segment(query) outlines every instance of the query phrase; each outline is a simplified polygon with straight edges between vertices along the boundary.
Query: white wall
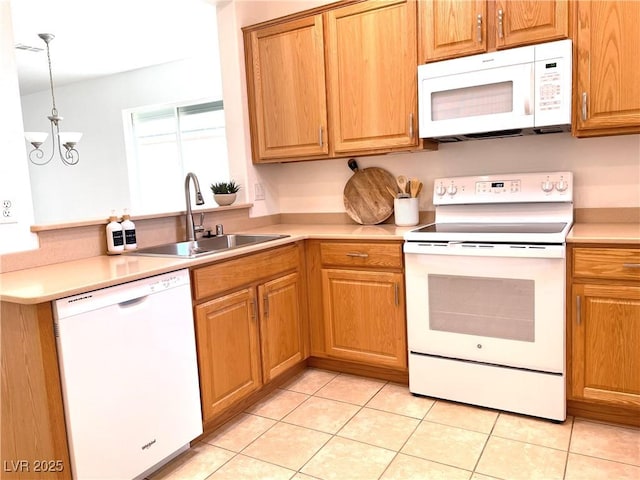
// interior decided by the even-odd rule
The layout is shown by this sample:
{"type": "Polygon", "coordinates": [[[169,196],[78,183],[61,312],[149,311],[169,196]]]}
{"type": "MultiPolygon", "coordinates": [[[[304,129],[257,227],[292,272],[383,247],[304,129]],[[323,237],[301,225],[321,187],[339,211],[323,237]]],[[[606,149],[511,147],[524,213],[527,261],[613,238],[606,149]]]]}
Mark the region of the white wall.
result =
{"type": "MultiPolygon", "coordinates": [[[[120,214],[125,207],[131,209],[122,116],[122,110],[143,106],[193,100],[221,98],[222,92],[219,68],[215,58],[205,62],[200,59],[190,59],[132,71],[58,87],[55,92],[58,111],[64,118],[61,131],[81,131],[84,135],[77,147],[80,153],[80,162],[71,168],[55,158],[45,166],[30,165],[36,223],[54,223],[92,218],[107,218],[113,208],[120,214]]],[[[51,104],[50,92],[44,91],[21,97],[25,131],[50,131],[48,117],[51,104]]],[[[45,151],[50,151],[50,144],[44,144],[45,151]]],[[[175,179],[181,184],[183,179],[175,179]]]]}
{"type": "MultiPolygon", "coordinates": [[[[359,166],[363,168],[374,166],[385,168],[395,175],[416,176],[425,183],[420,199],[420,210],[434,210],[431,198],[434,178],[451,176],[567,170],[574,172],[574,204],[576,208],[613,207],[640,207],[640,135],[577,139],[566,133],[516,138],[474,141],[440,145],[439,151],[388,155],[358,159],[359,166]]],[[[347,165],[347,159],[309,162],[304,164],[284,164],[273,167],[273,178],[277,178],[279,205],[282,212],[292,213],[307,212],[344,212],[342,196],[344,185],[352,174],[347,165]]]]}
{"type": "Polygon", "coordinates": [[[13,200],[13,211],[18,223],[4,224],[0,223],[0,254],[38,248],[37,236],[30,233],[29,227],[33,222],[33,211],[26,154],[24,144],[18,82],[13,45],[13,37],[11,19],[10,4],[9,0],[0,0],[0,106],[0,181],[0,201],[9,198],[13,200]]]}

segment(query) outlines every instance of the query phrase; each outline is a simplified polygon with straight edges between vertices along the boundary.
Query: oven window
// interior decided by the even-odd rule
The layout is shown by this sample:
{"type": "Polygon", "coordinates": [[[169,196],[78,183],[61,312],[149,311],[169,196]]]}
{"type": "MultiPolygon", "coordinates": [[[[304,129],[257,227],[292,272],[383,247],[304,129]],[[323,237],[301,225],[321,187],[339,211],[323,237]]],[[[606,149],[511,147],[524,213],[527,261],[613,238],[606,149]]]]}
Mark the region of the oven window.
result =
{"type": "Polygon", "coordinates": [[[513,108],[513,81],[507,81],[498,83],[441,91],[432,93],[432,120],[437,121],[476,116],[487,115],[511,112],[513,108]]]}
{"type": "Polygon", "coordinates": [[[428,279],[429,309],[429,329],[441,331],[530,342],[534,342],[534,280],[494,278],[429,274],[428,279]]]}

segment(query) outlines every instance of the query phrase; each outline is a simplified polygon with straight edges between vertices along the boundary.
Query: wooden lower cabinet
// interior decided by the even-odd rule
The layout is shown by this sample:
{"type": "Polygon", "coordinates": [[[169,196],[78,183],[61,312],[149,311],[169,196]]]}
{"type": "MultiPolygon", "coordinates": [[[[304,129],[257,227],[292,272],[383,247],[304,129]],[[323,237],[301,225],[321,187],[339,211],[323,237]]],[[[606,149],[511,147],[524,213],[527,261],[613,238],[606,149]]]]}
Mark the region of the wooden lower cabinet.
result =
{"type": "Polygon", "coordinates": [[[194,309],[202,407],[205,426],[215,421],[218,416],[303,361],[307,358],[306,297],[302,262],[304,251],[300,243],[194,269],[193,273],[196,304],[194,309]],[[206,298],[214,292],[213,298],[206,298]]]}
{"type": "Polygon", "coordinates": [[[2,471],[0,478],[21,480],[54,479],[72,479],[72,474],[67,441],[62,394],[53,326],[53,315],[50,303],[23,305],[1,302],[1,373],[2,383],[0,396],[1,418],[1,453],[0,460],[2,471]]]}
{"type": "Polygon", "coordinates": [[[195,321],[203,417],[205,421],[261,387],[259,334],[255,308],[255,288],[247,288],[202,304],[195,307],[195,321]]]}
{"type": "Polygon", "coordinates": [[[600,401],[623,406],[640,408],[640,286],[579,284],[573,286],[573,297],[576,307],[572,327],[572,382],[571,395],[575,398],[600,401]]]}
{"type": "Polygon", "coordinates": [[[570,282],[567,302],[568,402],[568,414],[601,420],[640,426],[640,249],[634,247],[597,245],[593,246],[571,246],[568,250],[570,282]]]}
{"type": "Polygon", "coordinates": [[[266,383],[305,359],[305,353],[303,331],[301,320],[300,289],[300,275],[296,272],[258,286],[259,297],[262,301],[262,308],[260,314],[260,321],[262,364],[263,379],[266,383]]]}
{"type": "Polygon", "coordinates": [[[404,307],[403,275],[401,273],[360,271],[332,269],[323,269],[322,274],[326,352],[329,356],[383,366],[404,368],[407,364],[406,335],[404,307]]]}
{"type": "Polygon", "coordinates": [[[310,292],[315,293],[309,296],[309,324],[310,328],[311,364],[323,368],[329,368],[398,381],[406,381],[407,367],[407,348],[404,291],[404,276],[402,246],[402,241],[370,241],[308,240],[307,245],[307,284],[310,292]]]}

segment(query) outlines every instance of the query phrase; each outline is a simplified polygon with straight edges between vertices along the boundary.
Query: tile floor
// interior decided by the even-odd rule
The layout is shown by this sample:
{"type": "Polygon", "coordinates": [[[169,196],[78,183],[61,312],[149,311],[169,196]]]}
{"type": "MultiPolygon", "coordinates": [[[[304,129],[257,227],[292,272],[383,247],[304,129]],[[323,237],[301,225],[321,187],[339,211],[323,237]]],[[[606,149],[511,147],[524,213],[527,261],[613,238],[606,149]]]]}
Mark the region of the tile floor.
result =
{"type": "Polygon", "coordinates": [[[640,429],[627,428],[570,417],[562,424],[439,400],[411,396],[406,386],[366,378],[314,369],[307,369],[282,387],[223,426],[159,471],[150,476],[150,480],[333,479],[346,480],[371,479],[488,480],[492,479],[595,480],[640,479],[640,429]]]}

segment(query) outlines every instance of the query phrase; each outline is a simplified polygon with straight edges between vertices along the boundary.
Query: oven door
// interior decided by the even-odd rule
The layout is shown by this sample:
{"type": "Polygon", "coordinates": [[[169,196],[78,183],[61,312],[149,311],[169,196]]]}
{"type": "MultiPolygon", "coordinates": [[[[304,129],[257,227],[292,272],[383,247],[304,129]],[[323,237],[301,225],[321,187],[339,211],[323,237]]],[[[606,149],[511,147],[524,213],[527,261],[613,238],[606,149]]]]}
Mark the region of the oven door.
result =
{"type": "Polygon", "coordinates": [[[407,241],[405,245],[406,295],[409,352],[414,353],[552,373],[564,373],[565,343],[565,245],[477,245],[466,243],[421,244],[407,241]]]}

